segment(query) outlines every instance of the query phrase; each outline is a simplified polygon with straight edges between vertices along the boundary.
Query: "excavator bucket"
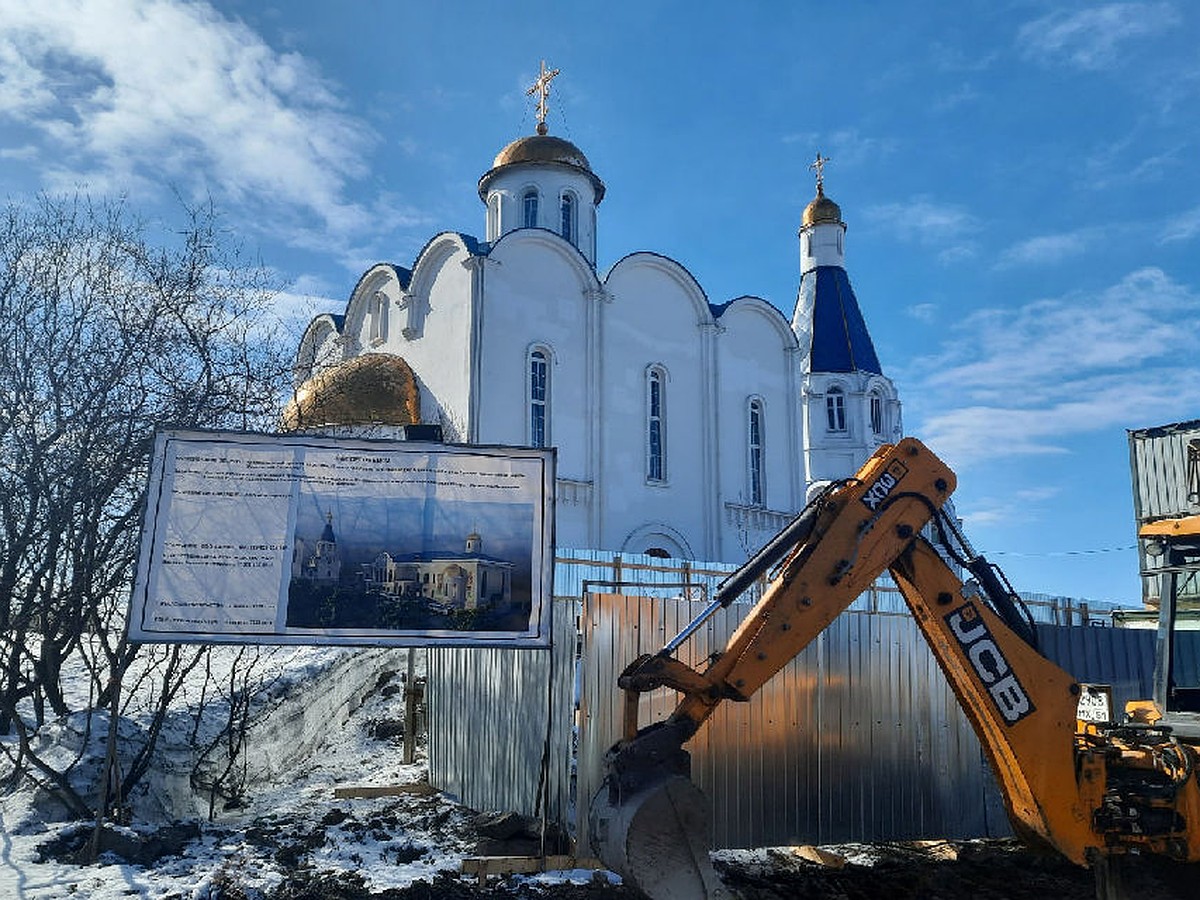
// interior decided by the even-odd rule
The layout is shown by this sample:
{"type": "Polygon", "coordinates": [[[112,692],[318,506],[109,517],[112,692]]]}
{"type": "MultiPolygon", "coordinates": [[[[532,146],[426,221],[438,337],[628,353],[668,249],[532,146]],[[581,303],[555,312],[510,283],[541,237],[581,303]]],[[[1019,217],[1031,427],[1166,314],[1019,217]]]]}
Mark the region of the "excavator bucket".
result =
{"type": "Polygon", "coordinates": [[[589,820],[593,851],[610,868],[654,900],[729,900],[709,859],[708,801],[690,779],[690,756],[681,746],[696,731],[691,722],[673,720],[643,728],[634,738],[617,743],[606,756],[606,779],[590,803],[589,820]]]}
{"type": "Polygon", "coordinates": [[[688,778],[681,775],[666,775],[657,779],[652,778],[633,793],[614,792],[611,777],[594,797],[590,810],[590,823],[593,848],[604,864],[641,890],[652,900],[730,900],[730,895],[721,884],[708,856],[708,804],[703,794],[688,778]]]}

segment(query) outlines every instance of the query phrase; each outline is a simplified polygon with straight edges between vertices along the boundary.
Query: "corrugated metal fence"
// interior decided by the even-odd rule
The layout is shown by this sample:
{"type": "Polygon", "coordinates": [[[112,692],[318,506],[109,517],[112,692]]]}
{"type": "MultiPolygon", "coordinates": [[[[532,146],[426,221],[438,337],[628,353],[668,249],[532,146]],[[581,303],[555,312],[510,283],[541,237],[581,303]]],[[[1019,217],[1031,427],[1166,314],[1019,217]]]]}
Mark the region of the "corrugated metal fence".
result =
{"type": "Polygon", "coordinates": [[[571,804],[574,686],[576,662],[578,601],[555,599],[552,614],[553,639],[551,649],[494,649],[430,648],[428,655],[427,705],[430,782],[475,809],[513,811],[532,816],[545,815],[547,820],[565,828],[572,818],[571,804]]]}
{"type": "MultiPolygon", "coordinates": [[[[884,585],[858,601],[747,704],[726,703],[688,746],[693,755],[693,774],[712,802],[713,846],[732,847],[841,841],[985,836],[1008,833],[1008,825],[977,740],[901,600],[884,585]]],[[[474,807],[535,813],[548,720],[551,734],[545,792],[548,819],[571,827],[586,848],[586,816],[574,816],[574,795],[583,810],[601,780],[603,752],[619,737],[621,700],[615,677],[639,653],[656,651],[702,608],[705,595],[730,566],[689,566],[686,570],[644,557],[617,560],[621,578],[599,565],[606,557],[570,551],[556,583],[577,594],[556,599],[554,652],[438,650],[430,653],[430,779],[474,807]],[[580,616],[582,657],[575,672],[576,616],[580,616]],[[627,579],[640,585],[615,594],[613,583],[627,579]],[[571,685],[577,676],[577,716],[571,685]],[[572,754],[578,789],[572,789],[572,754]]],[[[1040,625],[1046,653],[1081,679],[1113,684],[1118,702],[1149,694],[1153,632],[1040,625]]],[[[681,658],[694,666],[724,644],[746,609],[740,604],[712,618],[681,651],[681,658]]],[[[643,697],[642,724],[661,719],[674,707],[675,695],[665,689],[643,697]]],[[[1040,618],[1077,620],[1088,616],[1087,609],[1048,603],[1034,608],[1040,618]]]]}

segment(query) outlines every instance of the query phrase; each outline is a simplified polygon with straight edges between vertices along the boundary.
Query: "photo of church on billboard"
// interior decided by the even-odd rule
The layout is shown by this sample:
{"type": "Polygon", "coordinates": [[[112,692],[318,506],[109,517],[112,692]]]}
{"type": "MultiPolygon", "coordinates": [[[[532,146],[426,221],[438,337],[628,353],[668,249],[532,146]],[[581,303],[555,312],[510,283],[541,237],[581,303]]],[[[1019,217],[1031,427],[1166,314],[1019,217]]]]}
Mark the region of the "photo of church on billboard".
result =
{"type": "Polygon", "coordinates": [[[513,559],[485,554],[481,532],[472,528],[456,546],[446,541],[428,542],[417,552],[394,544],[383,550],[360,539],[351,547],[339,542],[333,512],[326,512],[323,530],[314,538],[297,529],[292,560],[287,619],[287,627],[323,629],[348,628],[482,630],[507,630],[524,625],[530,615],[529,572],[520,572],[513,559]],[[514,572],[519,584],[514,592],[514,572]]]}
{"type": "Polygon", "coordinates": [[[484,556],[481,551],[482,536],[473,532],[466,536],[464,552],[446,552],[428,560],[420,554],[409,554],[396,557],[385,551],[379,554],[370,565],[364,565],[363,575],[368,592],[401,599],[423,598],[432,610],[448,614],[451,610],[507,609],[511,602],[511,562],[484,556]]]}

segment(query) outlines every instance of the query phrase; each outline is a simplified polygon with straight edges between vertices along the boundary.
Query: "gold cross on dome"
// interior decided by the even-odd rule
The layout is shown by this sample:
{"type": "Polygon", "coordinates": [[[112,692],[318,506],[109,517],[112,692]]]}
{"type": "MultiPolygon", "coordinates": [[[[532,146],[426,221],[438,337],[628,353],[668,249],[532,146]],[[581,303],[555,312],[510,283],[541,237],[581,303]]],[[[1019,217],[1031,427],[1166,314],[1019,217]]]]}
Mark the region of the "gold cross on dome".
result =
{"type": "Polygon", "coordinates": [[[538,122],[537,129],[538,134],[544,135],[548,131],[545,122],[548,110],[547,101],[550,91],[550,81],[560,73],[560,69],[547,70],[544,58],[541,62],[539,77],[527,91],[527,96],[539,94],[537,109],[538,122]]]}
{"type": "Polygon", "coordinates": [[[814,161],[807,167],[816,172],[816,184],[819,192],[823,191],[823,185],[824,169],[827,163],[830,162],[830,158],[822,156],[819,150],[814,161]]]}

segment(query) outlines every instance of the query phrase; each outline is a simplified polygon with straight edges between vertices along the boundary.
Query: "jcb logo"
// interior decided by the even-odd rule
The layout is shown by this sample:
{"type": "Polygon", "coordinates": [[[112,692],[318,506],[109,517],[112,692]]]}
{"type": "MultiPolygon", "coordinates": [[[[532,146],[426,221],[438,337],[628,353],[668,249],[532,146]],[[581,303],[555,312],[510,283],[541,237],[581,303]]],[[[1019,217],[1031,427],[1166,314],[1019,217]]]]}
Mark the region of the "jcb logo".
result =
{"type": "Polygon", "coordinates": [[[1010,726],[1036,710],[1034,706],[994,640],[974,603],[969,602],[945,616],[945,620],[969,659],[974,670],[987,689],[998,710],[1010,726]]]}
{"type": "Polygon", "coordinates": [[[875,512],[908,471],[901,461],[894,460],[885,471],[868,489],[862,498],[862,503],[875,512]]]}

